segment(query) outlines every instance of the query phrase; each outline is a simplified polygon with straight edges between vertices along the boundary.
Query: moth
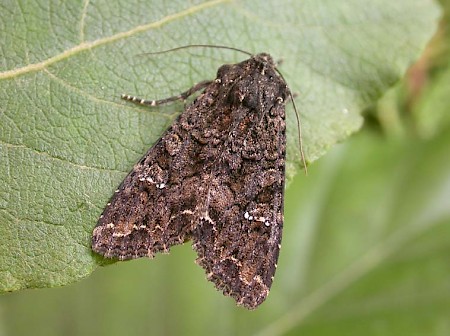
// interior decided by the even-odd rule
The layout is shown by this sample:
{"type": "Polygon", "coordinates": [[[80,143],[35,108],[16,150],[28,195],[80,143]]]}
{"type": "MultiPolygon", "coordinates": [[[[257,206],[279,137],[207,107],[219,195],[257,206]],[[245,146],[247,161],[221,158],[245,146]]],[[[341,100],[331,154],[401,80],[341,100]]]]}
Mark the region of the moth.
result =
{"type": "Polygon", "coordinates": [[[99,219],[93,232],[92,249],[107,258],[130,259],[142,257],[152,257],[159,252],[168,252],[171,246],[191,240],[198,255],[196,262],[205,269],[207,277],[223,293],[234,298],[237,304],[253,310],[266,299],[273,281],[282,238],[286,143],[285,104],[291,94],[285,81],[279,73],[271,56],[261,52],[238,64],[225,64],[219,68],[215,79],[201,82],[178,96],[156,101],[123,95],[123,99],[145,105],[155,106],[179,99],[183,100],[198,91],[203,90],[185,109],[170,127],[133,168],[115,192],[99,219]]]}

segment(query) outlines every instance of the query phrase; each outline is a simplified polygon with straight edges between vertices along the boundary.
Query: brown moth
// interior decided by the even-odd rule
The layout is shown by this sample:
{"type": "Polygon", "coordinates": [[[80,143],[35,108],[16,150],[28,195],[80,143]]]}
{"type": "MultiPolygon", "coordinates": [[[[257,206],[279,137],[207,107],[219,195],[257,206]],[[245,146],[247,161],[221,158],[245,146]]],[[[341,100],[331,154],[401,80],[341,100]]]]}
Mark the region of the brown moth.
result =
{"type": "Polygon", "coordinates": [[[126,95],[121,98],[146,105],[154,106],[178,99],[185,99],[199,90],[203,90],[135,166],[116,191],[104,210],[93,232],[92,247],[94,251],[108,258],[128,259],[153,256],[159,252],[168,252],[171,246],[192,240],[194,250],[198,253],[197,263],[205,269],[208,278],[219,290],[235,299],[238,304],[252,310],[266,299],[273,281],[282,238],[286,143],[285,102],[291,95],[286,82],[278,72],[270,55],[261,52],[240,63],[223,65],[218,70],[216,79],[202,82],[178,96],[158,101],[152,101],[126,95]]]}

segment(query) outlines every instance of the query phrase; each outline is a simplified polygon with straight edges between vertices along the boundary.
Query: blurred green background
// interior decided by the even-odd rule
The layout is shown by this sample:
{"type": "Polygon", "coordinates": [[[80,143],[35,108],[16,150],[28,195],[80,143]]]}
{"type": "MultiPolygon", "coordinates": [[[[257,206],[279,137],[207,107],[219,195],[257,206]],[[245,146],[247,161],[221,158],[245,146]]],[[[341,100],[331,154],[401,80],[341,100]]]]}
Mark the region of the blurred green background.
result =
{"type": "Polygon", "coordinates": [[[0,296],[0,335],[286,335],[450,335],[450,49],[449,19],[450,1],[441,0],[445,12],[439,30],[418,62],[414,64],[404,78],[375,105],[366,111],[363,129],[343,143],[333,147],[324,157],[310,165],[308,177],[299,173],[290,184],[285,196],[285,224],[282,249],[275,281],[267,301],[254,312],[235,306],[233,300],[222,296],[205,278],[204,271],[194,263],[195,255],[189,244],[172,248],[170,255],[161,255],[152,260],[142,259],[98,268],[91,276],[75,284],[59,288],[20,291],[0,296]]]}

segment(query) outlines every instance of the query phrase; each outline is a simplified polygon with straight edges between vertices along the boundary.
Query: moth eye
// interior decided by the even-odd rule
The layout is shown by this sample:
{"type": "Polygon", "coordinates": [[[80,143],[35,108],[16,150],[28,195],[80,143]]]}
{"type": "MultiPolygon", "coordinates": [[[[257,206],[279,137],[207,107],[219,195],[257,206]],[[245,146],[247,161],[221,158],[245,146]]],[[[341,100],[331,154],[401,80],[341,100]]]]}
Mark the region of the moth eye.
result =
{"type": "Polygon", "coordinates": [[[219,79],[222,81],[220,82],[225,82],[227,79],[227,74],[229,74],[232,67],[231,65],[225,64],[227,65],[223,65],[218,69],[217,74],[217,79],[219,79]]]}

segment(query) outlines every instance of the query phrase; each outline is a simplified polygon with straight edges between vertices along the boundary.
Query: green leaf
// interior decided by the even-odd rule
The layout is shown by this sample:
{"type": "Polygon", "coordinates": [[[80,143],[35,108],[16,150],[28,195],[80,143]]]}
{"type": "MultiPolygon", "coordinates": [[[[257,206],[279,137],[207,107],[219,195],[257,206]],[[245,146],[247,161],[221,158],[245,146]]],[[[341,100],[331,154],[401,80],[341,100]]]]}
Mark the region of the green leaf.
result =
{"type": "MultiPolygon", "coordinates": [[[[280,68],[293,92],[298,92],[297,105],[301,113],[306,157],[312,163],[336,143],[343,140],[362,125],[361,112],[402,76],[408,66],[419,54],[435,29],[439,10],[429,0],[377,1],[311,1],[235,2],[223,0],[196,2],[188,1],[154,2],[57,2],[40,0],[24,2],[12,1],[0,5],[2,56],[0,75],[0,155],[1,159],[0,178],[3,186],[0,197],[0,291],[12,291],[24,288],[51,287],[71,283],[90,274],[101,261],[90,250],[91,233],[98,217],[112,192],[135,163],[183,109],[182,104],[174,104],[170,108],[150,110],[119,101],[121,92],[152,98],[161,98],[175,94],[206,78],[214,78],[216,69],[223,63],[239,61],[246,57],[229,51],[208,49],[194,49],[154,56],[140,54],[188,44],[202,43],[228,45],[253,52],[265,51],[284,61],[280,68]]],[[[288,171],[291,176],[299,167],[296,126],[293,111],[288,110],[288,171]]]]}

